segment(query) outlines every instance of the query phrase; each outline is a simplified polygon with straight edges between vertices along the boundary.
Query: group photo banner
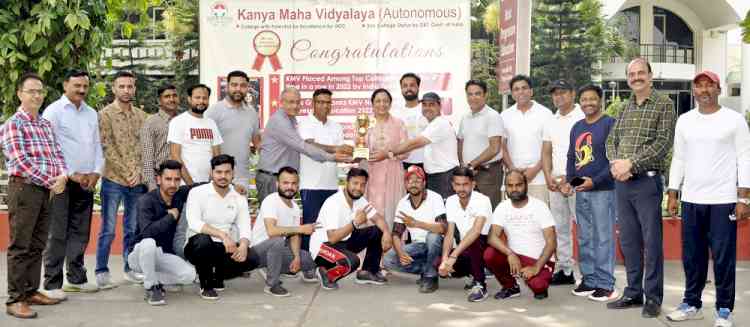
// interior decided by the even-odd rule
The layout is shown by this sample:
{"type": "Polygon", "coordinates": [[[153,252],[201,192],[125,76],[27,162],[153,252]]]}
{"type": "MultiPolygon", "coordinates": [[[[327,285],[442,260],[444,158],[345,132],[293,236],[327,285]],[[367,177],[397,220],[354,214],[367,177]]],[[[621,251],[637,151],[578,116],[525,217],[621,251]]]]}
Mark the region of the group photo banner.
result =
{"type": "Polygon", "coordinates": [[[352,125],[358,111],[371,111],[370,98],[372,91],[378,88],[387,88],[393,96],[393,109],[405,105],[400,90],[399,79],[403,73],[414,72],[422,78],[420,93],[435,92],[443,99],[443,112],[456,126],[462,114],[468,111],[463,84],[470,78],[471,43],[470,38],[470,0],[438,0],[424,1],[402,0],[381,1],[317,0],[229,0],[221,1],[201,0],[200,5],[200,81],[212,88],[211,103],[219,101],[226,91],[226,74],[233,70],[242,70],[252,78],[248,101],[257,106],[263,122],[280,107],[279,95],[285,87],[296,87],[302,94],[301,115],[308,115],[312,109],[312,94],[315,89],[328,87],[333,93],[333,103],[330,117],[344,126],[347,140],[353,137],[352,125]]]}

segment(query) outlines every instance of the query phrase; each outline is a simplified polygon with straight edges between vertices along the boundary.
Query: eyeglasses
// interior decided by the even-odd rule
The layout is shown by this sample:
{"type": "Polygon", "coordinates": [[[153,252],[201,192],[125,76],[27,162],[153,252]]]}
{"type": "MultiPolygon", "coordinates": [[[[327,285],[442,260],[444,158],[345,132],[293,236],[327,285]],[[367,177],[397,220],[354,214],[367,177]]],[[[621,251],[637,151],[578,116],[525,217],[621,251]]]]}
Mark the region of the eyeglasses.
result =
{"type": "Polygon", "coordinates": [[[25,89],[21,91],[23,92],[35,96],[46,96],[48,92],[47,91],[46,89],[25,89]]]}

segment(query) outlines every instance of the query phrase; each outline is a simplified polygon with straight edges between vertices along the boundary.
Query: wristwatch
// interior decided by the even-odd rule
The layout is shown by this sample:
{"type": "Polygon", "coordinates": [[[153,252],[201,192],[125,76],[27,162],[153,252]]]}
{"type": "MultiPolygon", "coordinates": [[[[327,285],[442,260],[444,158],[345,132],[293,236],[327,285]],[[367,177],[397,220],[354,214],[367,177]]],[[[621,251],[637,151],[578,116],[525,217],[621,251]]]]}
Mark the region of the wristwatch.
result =
{"type": "Polygon", "coordinates": [[[750,198],[739,198],[737,202],[740,203],[741,203],[747,206],[750,206],[750,198]]]}

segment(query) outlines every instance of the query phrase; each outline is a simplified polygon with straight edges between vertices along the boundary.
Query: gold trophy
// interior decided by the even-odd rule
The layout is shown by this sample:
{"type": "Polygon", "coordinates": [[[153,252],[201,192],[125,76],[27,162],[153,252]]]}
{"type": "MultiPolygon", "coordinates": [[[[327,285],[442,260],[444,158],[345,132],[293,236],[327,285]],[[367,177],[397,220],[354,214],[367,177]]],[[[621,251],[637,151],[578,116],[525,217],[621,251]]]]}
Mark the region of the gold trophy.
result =
{"type": "Polygon", "coordinates": [[[367,113],[363,109],[356,115],[356,128],[355,145],[352,156],[354,160],[360,158],[365,160],[369,160],[369,149],[367,145],[367,134],[370,123],[370,119],[367,113]]]}

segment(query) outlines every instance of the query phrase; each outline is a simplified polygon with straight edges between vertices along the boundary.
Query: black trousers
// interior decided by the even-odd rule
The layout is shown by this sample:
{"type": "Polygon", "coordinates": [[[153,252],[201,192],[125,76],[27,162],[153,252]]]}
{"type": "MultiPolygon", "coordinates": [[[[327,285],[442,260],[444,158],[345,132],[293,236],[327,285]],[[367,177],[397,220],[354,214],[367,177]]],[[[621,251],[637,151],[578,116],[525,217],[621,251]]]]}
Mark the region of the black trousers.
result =
{"type": "Polygon", "coordinates": [[[737,222],[728,218],[735,211],[735,203],[707,205],[682,202],[682,254],[683,266],[686,277],[686,286],[683,302],[698,308],[702,307],[701,295],[704,288],[708,271],[709,257],[709,248],[713,257],[716,294],[716,309],[725,308],[733,310],[735,297],[736,253],[737,237],[737,222]]]}
{"type": "Polygon", "coordinates": [[[624,291],[624,295],[633,298],[639,298],[645,295],[646,299],[654,301],[661,305],[663,298],[663,283],[664,271],[662,209],[663,188],[661,175],[650,176],[644,174],[634,176],[628,181],[615,183],[616,204],[618,223],[620,230],[620,241],[626,267],[627,285],[624,291]]]}
{"type": "Polygon", "coordinates": [[[199,279],[201,289],[212,288],[218,287],[223,280],[234,278],[239,276],[244,272],[251,271],[259,266],[260,259],[255,251],[249,248],[246,260],[242,262],[235,261],[231,258],[231,254],[226,253],[223,243],[214,241],[208,234],[198,234],[191,237],[185,247],[185,255],[187,260],[195,266],[199,279]]]}
{"type": "Polygon", "coordinates": [[[15,177],[11,176],[8,186],[8,207],[10,240],[7,256],[8,299],[5,304],[11,304],[25,300],[36,292],[40,284],[42,260],[42,255],[48,236],[50,204],[50,191],[46,188],[18,181],[15,177]]]}
{"type": "Polygon", "coordinates": [[[60,289],[63,284],[63,264],[67,269],[66,275],[68,282],[75,284],[82,284],[87,282],[86,270],[84,266],[84,260],[85,250],[89,242],[94,196],[93,192],[84,189],[76,182],[68,181],[65,192],[53,197],[50,218],[49,238],[44,253],[44,288],[48,290],[60,289]]]}
{"type": "Polygon", "coordinates": [[[455,193],[452,187],[451,181],[454,168],[444,172],[432,174],[427,174],[426,188],[435,192],[439,194],[444,200],[455,193]]]}
{"type": "Polygon", "coordinates": [[[380,262],[382,255],[382,232],[375,226],[368,227],[354,230],[349,239],[332,244],[327,241],[324,245],[338,252],[332,257],[346,257],[346,260],[329,260],[330,256],[324,256],[319,253],[315,260],[316,265],[323,267],[328,270],[341,266],[342,270],[347,272],[336,277],[336,279],[342,278],[358,269],[360,261],[356,254],[366,249],[365,259],[362,268],[367,271],[374,273],[380,272],[380,262]]]}

